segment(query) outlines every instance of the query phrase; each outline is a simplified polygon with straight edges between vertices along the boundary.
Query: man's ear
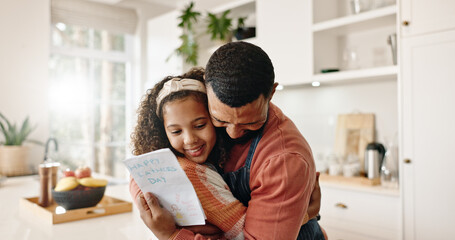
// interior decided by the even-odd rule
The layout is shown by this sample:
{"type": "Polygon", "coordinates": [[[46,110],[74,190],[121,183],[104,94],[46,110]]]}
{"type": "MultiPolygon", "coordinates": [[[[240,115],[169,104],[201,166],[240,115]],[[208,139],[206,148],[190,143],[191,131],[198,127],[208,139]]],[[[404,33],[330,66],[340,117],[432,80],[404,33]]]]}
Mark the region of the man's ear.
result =
{"type": "Polygon", "coordinates": [[[271,93],[269,97],[269,100],[270,102],[275,92],[277,87],[279,84],[280,83],[275,82],[273,86],[272,92],[271,93]]]}

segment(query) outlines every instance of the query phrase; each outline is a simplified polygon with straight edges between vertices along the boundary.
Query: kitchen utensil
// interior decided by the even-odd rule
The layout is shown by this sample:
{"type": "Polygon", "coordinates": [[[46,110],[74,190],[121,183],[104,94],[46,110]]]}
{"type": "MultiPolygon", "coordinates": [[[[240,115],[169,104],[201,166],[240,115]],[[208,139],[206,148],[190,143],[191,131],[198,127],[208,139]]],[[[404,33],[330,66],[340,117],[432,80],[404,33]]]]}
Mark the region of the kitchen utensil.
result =
{"type": "Polygon", "coordinates": [[[52,199],[50,190],[51,190],[50,186],[50,182],[51,182],[49,178],[52,172],[50,163],[49,164],[44,163],[39,165],[39,173],[40,183],[39,200],[38,202],[40,206],[45,207],[51,205],[51,199],[52,199]]]}
{"type": "Polygon", "coordinates": [[[343,69],[346,70],[350,70],[359,69],[360,67],[360,62],[357,49],[355,46],[348,46],[350,47],[346,47],[343,52],[343,69]]]}
{"type": "Polygon", "coordinates": [[[336,155],[343,159],[347,159],[350,154],[354,154],[357,155],[363,173],[364,159],[364,154],[366,147],[369,143],[374,141],[375,118],[375,114],[365,113],[355,113],[353,114],[342,114],[338,115],[335,139],[334,152],[336,155]]]}
{"type": "Polygon", "coordinates": [[[364,166],[364,170],[366,174],[366,176],[370,179],[375,179],[380,177],[380,166],[382,166],[382,163],[384,158],[385,150],[384,146],[380,143],[372,142],[367,145],[365,153],[364,166]]]}
{"type": "Polygon", "coordinates": [[[387,43],[390,45],[392,53],[393,64],[396,65],[397,65],[397,36],[395,32],[394,34],[390,34],[387,39],[387,43]]]}

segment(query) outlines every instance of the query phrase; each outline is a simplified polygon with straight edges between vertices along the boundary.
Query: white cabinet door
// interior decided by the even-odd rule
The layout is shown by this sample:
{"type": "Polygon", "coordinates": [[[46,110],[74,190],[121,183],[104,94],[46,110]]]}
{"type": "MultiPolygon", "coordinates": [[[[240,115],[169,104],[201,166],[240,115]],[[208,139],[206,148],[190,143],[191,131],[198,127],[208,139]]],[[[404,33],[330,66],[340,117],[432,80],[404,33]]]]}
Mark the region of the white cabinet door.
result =
{"type": "Polygon", "coordinates": [[[447,30],[455,28],[455,0],[401,0],[401,32],[403,36],[408,36],[447,30]],[[408,22],[408,25],[405,25],[404,21],[408,22]]]}
{"type": "Polygon", "coordinates": [[[329,239],[350,240],[396,240],[400,239],[400,205],[399,196],[373,193],[351,190],[332,188],[327,186],[321,181],[321,193],[322,193],[320,214],[321,218],[320,224],[326,231],[329,239]]]}
{"type": "Polygon", "coordinates": [[[311,27],[311,0],[282,0],[278,1],[262,0],[256,0],[256,13],[258,45],[265,50],[271,59],[275,69],[275,80],[282,85],[296,84],[310,81],[311,71],[312,67],[311,62],[311,45],[310,41],[311,37],[310,33],[311,27]]]}
{"type": "Polygon", "coordinates": [[[455,193],[454,180],[455,160],[454,156],[455,130],[455,31],[444,32],[403,39],[402,44],[401,109],[402,115],[401,122],[402,150],[400,154],[402,159],[401,168],[404,220],[404,239],[449,239],[455,237],[455,228],[453,224],[453,219],[455,211],[455,193]],[[403,159],[409,159],[410,163],[405,163],[403,159]]]}

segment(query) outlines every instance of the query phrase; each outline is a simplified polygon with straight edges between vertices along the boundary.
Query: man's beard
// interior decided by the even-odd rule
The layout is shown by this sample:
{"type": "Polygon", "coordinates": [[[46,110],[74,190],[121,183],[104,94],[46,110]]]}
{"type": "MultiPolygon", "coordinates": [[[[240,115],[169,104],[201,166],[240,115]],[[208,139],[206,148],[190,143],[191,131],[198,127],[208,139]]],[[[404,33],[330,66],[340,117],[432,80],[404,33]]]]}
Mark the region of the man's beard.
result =
{"type": "Polygon", "coordinates": [[[241,137],[236,139],[232,139],[228,134],[227,135],[226,128],[221,128],[220,127],[219,132],[221,136],[227,144],[231,146],[239,144],[244,144],[246,143],[257,136],[257,135],[261,133],[262,129],[262,126],[260,129],[252,131],[253,130],[247,130],[247,132],[241,137]]]}

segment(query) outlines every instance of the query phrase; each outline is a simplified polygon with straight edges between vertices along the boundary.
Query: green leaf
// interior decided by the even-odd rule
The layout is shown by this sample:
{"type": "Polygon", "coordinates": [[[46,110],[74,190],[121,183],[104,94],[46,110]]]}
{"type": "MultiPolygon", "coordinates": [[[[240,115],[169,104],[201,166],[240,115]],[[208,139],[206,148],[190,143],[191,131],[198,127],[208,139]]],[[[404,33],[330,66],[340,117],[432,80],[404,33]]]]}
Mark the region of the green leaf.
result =
{"type": "Polygon", "coordinates": [[[191,2],[182,12],[182,14],[177,18],[181,19],[181,22],[177,25],[182,28],[192,29],[192,25],[194,21],[195,24],[198,20],[198,18],[201,14],[200,12],[194,11],[193,12],[194,2],[191,2]]]}
{"type": "Polygon", "coordinates": [[[5,143],[3,144],[8,145],[7,142],[8,144],[11,140],[10,141],[9,131],[7,130],[2,122],[0,122],[0,126],[5,139],[5,143]]]}
{"type": "Polygon", "coordinates": [[[35,129],[35,127],[31,127],[29,117],[26,117],[26,118],[23,122],[20,128],[18,128],[16,124],[12,124],[4,115],[0,113],[0,128],[1,132],[0,133],[4,135],[5,141],[1,143],[5,144],[3,145],[22,145],[23,142],[26,141],[31,132],[35,129]]]}
{"type": "Polygon", "coordinates": [[[227,10],[222,13],[220,17],[214,14],[210,13],[208,13],[208,22],[207,33],[211,33],[211,39],[213,40],[218,39],[222,40],[226,40],[228,36],[230,36],[232,24],[232,19],[228,17],[230,10],[227,10]]]}

